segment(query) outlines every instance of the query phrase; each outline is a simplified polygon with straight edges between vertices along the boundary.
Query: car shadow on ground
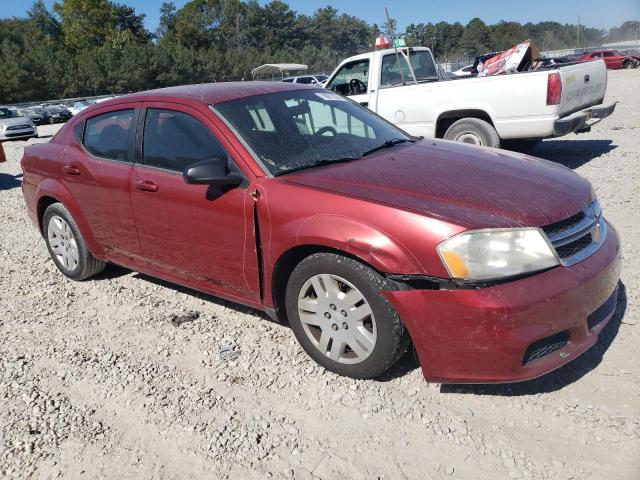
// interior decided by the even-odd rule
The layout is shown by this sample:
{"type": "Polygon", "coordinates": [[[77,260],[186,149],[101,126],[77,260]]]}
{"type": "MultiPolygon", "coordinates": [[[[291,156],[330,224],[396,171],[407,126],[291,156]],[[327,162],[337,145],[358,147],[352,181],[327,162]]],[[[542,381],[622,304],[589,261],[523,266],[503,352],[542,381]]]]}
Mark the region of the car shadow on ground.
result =
{"type": "MultiPolygon", "coordinates": [[[[483,395],[520,396],[554,392],[575,382],[594,369],[601,363],[604,355],[617,335],[625,314],[627,306],[626,288],[620,280],[618,287],[618,296],[616,310],[608,324],[600,333],[597,343],[586,352],[575,360],[554,371],[536,379],[524,382],[505,384],[443,384],[440,388],[441,393],[449,393],[483,395]]],[[[202,300],[281,325],[288,326],[288,324],[276,321],[263,311],[227,300],[135,271],[132,277],[195,297],[202,300]]],[[[386,372],[374,380],[380,382],[387,382],[404,376],[421,367],[415,351],[411,345],[409,350],[386,372]]],[[[95,277],[95,280],[115,279],[132,273],[132,271],[124,267],[108,264],[106,269],[95,277]]]]}
{"type": "MultiPolygon", "coordinates": [[[[237,312],[255,316],[271,322],[278,323],[261,310],[230,301],[189,288],[154,277],[142,273],[136,272],[132,277],[139,279],[173,290],[195,297],[201,300],[231,309],[237,312]]],[[[132,272],[122,267],[109,265],[115,272],[118,276],[122,276],[132,272]]],[[[108,274],[110,279],[114,277],[108,274]]]]}
{"type": "Polygon", "coordinates": [[[610,152],[618,147],[612,140],[545,140],[527,152],[529,155],[549,160],[566,166],[572,169],[575,169],[602,155],[610,152]]]}
{"type": "Polygon", "coordinates": [[[4,174],[0,173],[0,191],[13,189],[21,186],[21,180],[23,174],[14,175],[4,174]]]}
{"type": "Polygon", "coordinates": [[[573,361],[556,370],[536,379],[518,383],[504,384],[442,385],[440,389],[441,393],[448,393],[482,395],[519,396],[549,393],[559,390],[575,382],[596,368],[601,362],[605,353],[608,349],[617,335],[625,314],[627,306],[626,290],[623,283],[619,281],[617,306],[613,316],[607,325],[600,333],[597,343],[586,352],[573,361]]]}

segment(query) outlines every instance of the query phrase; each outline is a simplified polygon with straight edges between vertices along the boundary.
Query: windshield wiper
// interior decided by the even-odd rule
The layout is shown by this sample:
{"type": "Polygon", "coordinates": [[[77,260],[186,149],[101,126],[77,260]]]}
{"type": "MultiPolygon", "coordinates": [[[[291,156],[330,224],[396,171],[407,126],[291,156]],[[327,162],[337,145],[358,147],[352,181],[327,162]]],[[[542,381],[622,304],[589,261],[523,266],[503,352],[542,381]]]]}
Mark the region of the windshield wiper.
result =
{"type": "Polygon", "coordinates": [[[386,141],[380,145],[364,152],[363,151],[362,157],[364,157],[371,154],[384,149],[392,147],[401,143],[409,142],[414,144],[415,140],[407,139],[396,138],[392,139],[386,141]]]}
{"type": "Polygon", "coordinates": [[[363,158],[361,157],[342,157],[340,158],[324,159],[318,160],[309,164],[297,166],[290,169],[274,173],[274,176],[278,176],[302,170],[323,166],[338,163],[342,163],[363,158]]]}

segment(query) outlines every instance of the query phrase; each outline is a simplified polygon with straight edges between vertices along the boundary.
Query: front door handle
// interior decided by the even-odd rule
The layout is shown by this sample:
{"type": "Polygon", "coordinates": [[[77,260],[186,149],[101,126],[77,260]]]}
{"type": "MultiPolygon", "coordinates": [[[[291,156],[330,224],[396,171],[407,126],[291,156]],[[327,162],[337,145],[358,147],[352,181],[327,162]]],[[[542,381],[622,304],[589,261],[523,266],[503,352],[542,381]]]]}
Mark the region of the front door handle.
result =
{"type": "Polygon", "coordinates": [[[63,166],[63,170],[66,174],[73,175],[80,175],[81,171],[80,170],[77,166],[73,165],[65,165],[63,166]]]}
{"type": "Polygon", "coordinates": [[[142,191],[151,192],[157,192],[158,190],[158,186],[154,182],[147,180],[143,180],[145,181],[136,181],[135,184],[135,188],[142,191]]]}

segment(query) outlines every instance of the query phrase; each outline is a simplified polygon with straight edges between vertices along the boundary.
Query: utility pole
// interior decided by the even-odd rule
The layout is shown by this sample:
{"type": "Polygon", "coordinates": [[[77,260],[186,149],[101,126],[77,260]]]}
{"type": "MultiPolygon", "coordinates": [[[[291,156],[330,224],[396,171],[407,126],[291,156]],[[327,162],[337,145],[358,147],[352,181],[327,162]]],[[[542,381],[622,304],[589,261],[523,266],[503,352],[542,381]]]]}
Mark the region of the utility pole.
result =
{"type": "Polygon", "coordinates": [[[578,16],[577,33],[577,48],[579,48],[580,44],[580,15],[578,16]]]}

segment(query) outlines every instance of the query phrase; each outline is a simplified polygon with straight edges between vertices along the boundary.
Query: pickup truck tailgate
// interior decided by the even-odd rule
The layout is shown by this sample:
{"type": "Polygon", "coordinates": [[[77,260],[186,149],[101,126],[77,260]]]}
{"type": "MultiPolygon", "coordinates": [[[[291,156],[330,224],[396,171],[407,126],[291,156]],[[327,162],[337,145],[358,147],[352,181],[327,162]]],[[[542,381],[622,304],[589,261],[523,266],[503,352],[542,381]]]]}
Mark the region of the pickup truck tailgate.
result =
{"type": "Polygon", "coordinates": [[[603,60],[597,60],[564,66],[559,68],[563,86],[560,106],[558,113],[561,118],[565,116],[588,107],[602,103],[606,92],[607,74],[606,66],[603,60]]]}

